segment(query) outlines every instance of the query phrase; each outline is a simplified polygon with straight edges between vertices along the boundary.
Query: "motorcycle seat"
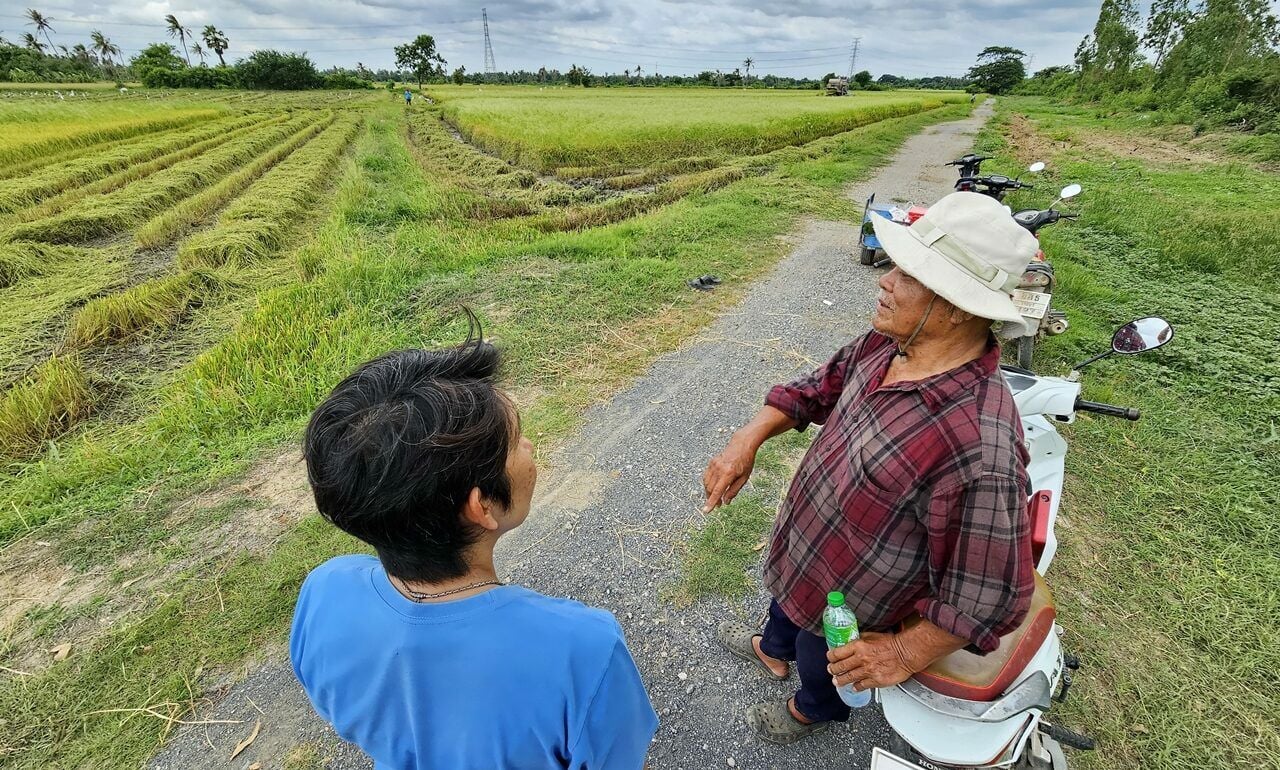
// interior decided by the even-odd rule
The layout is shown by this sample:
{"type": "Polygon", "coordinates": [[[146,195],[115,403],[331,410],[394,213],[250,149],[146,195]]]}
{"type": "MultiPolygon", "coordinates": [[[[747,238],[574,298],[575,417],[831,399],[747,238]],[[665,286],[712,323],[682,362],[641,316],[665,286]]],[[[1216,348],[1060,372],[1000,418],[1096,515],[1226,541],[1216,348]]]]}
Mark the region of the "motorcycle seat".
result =
{"type": "MultiPolygon", "coordinates": [[[[985,655],[979,655],[962,650],[957,651],[941,658],[913,678],[933,691],[952,697],[974,701],[994,701],[1011,687],[1041,646],[1053,627],[1056,615],[1052,593],[1040,573],[1034,572],[1035,586],[1029,611],[1020,625],[1014,630],[1001,638],[999,648],[985,655]]],[[[921,622],[919,615],[914,615],[901,623],[904,630],[921,622]]]]}

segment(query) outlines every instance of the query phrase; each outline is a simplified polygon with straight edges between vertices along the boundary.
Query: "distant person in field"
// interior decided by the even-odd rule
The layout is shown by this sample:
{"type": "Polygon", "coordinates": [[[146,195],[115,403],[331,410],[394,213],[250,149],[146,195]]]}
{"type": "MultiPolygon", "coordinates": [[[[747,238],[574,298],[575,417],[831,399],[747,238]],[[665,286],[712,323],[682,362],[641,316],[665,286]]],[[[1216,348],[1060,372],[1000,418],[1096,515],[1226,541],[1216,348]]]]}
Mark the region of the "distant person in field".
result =
{"type": "Polygon", "coordinates": [[[371,546],[378,554],[337,556],[313,570],[302,585],[289,641],[293,668],[316,710],[343,737],[374,758],[376,770],[640,769],[658,722],[615,617],[607,612],[503,582],[494,561],[494,544],[528,517],[537,474],[530,442],[522,436],[517,408],[497,386],[499,351],[481,340],[475,322],[466,344],[446,350],[399,350],[368,362],[340,383],[314,412],[305,434],[304,455],[318,510],[333,524],[371,546]]]}
{"type": "Polygon", "coordinates": [[[910,227],[872,216],[875,231],[896,266],[882,277],[872,329],[851,341],[814,372],[769,390],[762,409],[709,464],[705,474],[706,512],[732,500],[749,478],[760,446],[769,438],[813,424],[824,425],[800,465],[778,514],[764,564],[764,585],[773,597],[763,629],[728,620],[717,630],[720,643],[776,681],[788,678],[793,661],[801,682],[792,697],[750,706],[746,720],[762,739],[790,744],[850,716],[836,688],[850,683],[858,690],[893,687],[957,650],[991,652],[1026,616],[1035,586],[1027,505],[1027,456],[1018,412],[999,366],[1001,349],[992,333],[993,321],[1001,321],[1001,335],[1022,336],[1030,328],[1010,298],[1037,249],[1037,240],[1014,222],[1000,202],[979,193],[959,192],[944,197],[910,227]],[[821,634],[827,593],[841,591],[864,632],[861,639],[829,651],[821,634]]]}
{"type": "Polygon", "coordinates": [[[407,107],[411,104],[412,98],[412,94],[409,89],[405,89],[404,94],[404,99],[407,107]]]}

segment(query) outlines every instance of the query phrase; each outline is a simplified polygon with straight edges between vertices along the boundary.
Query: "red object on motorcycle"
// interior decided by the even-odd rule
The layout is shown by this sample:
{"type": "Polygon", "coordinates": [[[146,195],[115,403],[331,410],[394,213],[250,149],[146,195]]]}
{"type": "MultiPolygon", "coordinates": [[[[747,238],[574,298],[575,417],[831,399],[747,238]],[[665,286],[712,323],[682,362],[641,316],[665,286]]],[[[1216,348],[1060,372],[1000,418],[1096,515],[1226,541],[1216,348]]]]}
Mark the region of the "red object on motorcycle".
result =
{"type": "MultiPolygon", "coordinates": [[[[1041,575],[1034,572],[1035,585],[1030,608],[1019,627],[1001,638],[999,648],[985,655],[978,655],[962,649],[940,658],[923,671],[915,674],[913,678],[933,691],[952,697],[976,701],[993,701],[1012,686],[1051,632],[1056,618],[1056,611],[1051,592],[1041,575]]],[[[919,615],[913,615],[902,622],[902,628],[907,629],[921,622],[919,615]]]]}
{"type": "Polygon", "coordinates": [[[1031,526],[1033,562],[1038,563],[1048,542],[1050,511],[1050,504],[1052,500],[1052,492],[1048,490],[1040,490],[1032,496],[1029,506],[1029,518],[1031,526]]]}
{"type": "Polygon", "coordinates": [[[926,213],[928,209],[926,206],[915,205],[908,208],[907,213],[907,220],[908,224],[912,224],[926,213]]]}

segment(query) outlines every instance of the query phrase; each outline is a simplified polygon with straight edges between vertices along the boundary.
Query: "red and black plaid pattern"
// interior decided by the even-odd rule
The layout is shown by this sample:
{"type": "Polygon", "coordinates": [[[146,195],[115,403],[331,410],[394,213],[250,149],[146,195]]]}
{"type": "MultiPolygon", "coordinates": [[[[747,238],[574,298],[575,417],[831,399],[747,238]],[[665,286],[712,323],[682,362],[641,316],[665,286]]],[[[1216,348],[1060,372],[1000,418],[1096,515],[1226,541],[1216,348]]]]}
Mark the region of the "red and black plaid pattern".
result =
{"type": "Polygon", "coordinates": [[[763,572],[766,586],[795,624],[819,634],[828,591],[841,590],[863,629],[888,631],[913,611],[985,652],[996,648],[999,636],[1015,628],[1028,610],[1034,583],[1027,505],[1026,451],[1015,403],[999,369],[1000,349],[993,339],[983,357],[930,379],[879,386],[897,349],[892,339],[873,331],[844,347],[826,364],[807,377],[771,389],[765,402],[798,420],[801,431],[810,423],[824,424],[798,470],[778,515],[763,572]]]}

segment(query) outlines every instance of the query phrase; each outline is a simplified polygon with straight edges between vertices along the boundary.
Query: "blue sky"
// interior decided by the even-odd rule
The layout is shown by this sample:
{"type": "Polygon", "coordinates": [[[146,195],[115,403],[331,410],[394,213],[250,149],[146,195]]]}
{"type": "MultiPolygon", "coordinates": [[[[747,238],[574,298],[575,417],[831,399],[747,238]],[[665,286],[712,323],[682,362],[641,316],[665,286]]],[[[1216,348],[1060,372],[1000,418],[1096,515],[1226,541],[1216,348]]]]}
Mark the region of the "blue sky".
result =
{"type": "MultiPolygon", "coordinates": [[[[568,68],[574,62],[600,73],[640,67],[647,73],[695,73],[704,69],[733,70],[749,55],[756,61],[755,72],[801,77],[848,70],[852,37],[861,36],[857,69],[910,76],[963,73],[986,45],[1013,45],[1032,55],[1031,70],[1070,62],[1077,43],[1094,25],[1100,0],[866,0],[857,3],[828,0],[758,0],[754,2],[623,2],[599,0],[487,0],[491,38],[498,69],[568,68]]],[[[231,42],[229,61],[261,47],[305,51],[320,65],[392,67],[392,47],[423,32],[434,35],[451,68],[463,64],[469,72],[483,69],[483,39],[479,5],[451,0],[196,0],[121,2],[117,0],[58,1],[34,5],[53,20],[55,44],[86,42],[91,29],[100,29],[130,56],[149,42],[167,41],[162,17],[173,12],[184,25],[198,30],[210,22],[225,31],[231,42]]],[[[9,1],[0,10],[0,35],[12,41],[33,28],[24,24],[23,5],[9,1]]]]}

